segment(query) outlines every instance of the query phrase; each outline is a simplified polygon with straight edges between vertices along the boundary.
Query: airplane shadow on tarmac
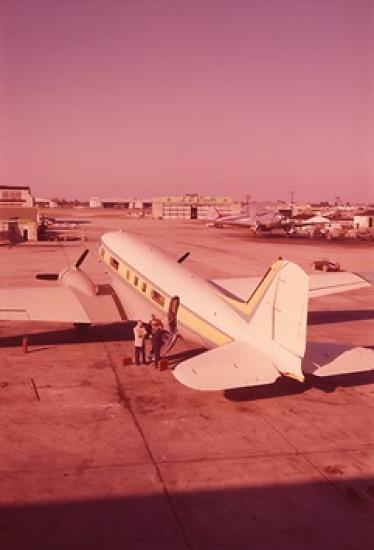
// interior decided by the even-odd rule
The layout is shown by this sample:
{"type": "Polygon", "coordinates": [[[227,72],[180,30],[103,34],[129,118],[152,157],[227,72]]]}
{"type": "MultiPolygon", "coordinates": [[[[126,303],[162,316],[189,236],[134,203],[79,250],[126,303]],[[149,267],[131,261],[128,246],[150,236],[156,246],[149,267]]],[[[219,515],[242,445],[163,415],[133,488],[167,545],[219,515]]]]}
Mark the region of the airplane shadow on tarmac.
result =
{"type": "Polygon", "coordinates": [[[27,331],[23,332],[22,335],[4,336],[0,336],[0,347],[12,347],[21,345],[22,336],[28,335],[29,346],[59,345],[57,344],[77,344],[95,342],[107,342],[128,341],[133,340],[133,329],[136,323],[135,321],[127,321],[125,322],[119,322],[102,325],[95,325],[88,327],[84,330],[78,330],[74,327],[64,328],[59,328],[55,330],[50,330],[38,332],[27,333],[27,331]]]}
{"type": "MultiPolygon", "coordinates": [[[[365,550],[374,536],[373,509],[374,479],[368,475],[361,478],[338,478],[323,481],[290,483],[283,478],[283,483],[270,484],[265,482],[268,472],[263,468],[256,472],[256,462],[248,458],[247,471],[241,487],[230,487],[230,473],[225,484],[229,487],[196,490],[172,491],[167,495],[161,492],[120,496],[121,479],[117,478],[116,496],[96,496],[94,492],[91,498],[69,499],[0,506],[0,527],[5,550],[46,549],[66,550],[79,549],[101,550],[105,549],[168,550],[195,548],[277,550],[315,549],[328,550],[333,548],[365,550]]],[[[77,477],[81,485],[85,481],[94,488],[96,474],[89,471],[77,474],[73,472],[58,476],[50,474],[56,485],[64,488],[62,494],[67,491],[77,477]]],[[[277,468],[277,459],[272,456],[273,467],[277,468]]]]}
{"type": "Polygon", "coordinates": [[[308,325],[314,325],[335,323],[344,322],[355,321],[370,320],[374,319],[374,309],[362,309],[358,310],[352,310],[330,311],[308,311],[308,325]]]}
{"type": "MultiPolygon", "coordinates": [[[[65,328],[60,325],[58,329],[54,330],[43,330],[39,332],[31,332],[23,331],[22,334],[7,336],[0,336],[0,347],[10,347],[19,346],[24,335],[28,336],[30,345],[75,344],[79,344],[83,342],[105,342],[128,341],[133,340],[133,331],[136,321],[129,320],[120,322],[110,323],[103,325],[94,325],[89,327],[85,330],[80,331],[72,327],[65,328]]],[[[363,310],[321,311],[310,311],[308,314],[308,325],[314,325],[343,322],[369,320],[374,319],[374,309],[367,309],[363,310]]],[[[34,322],[33,327],[38,326],[34,322]]]]}
{"type": "Polygon", "coordinates": [[[294,380],[281,376],[272,384],[261,386],[247,387],[225,390],[224,393],[225,398],[231,401],[253,401],[271,398],[300,394],[315,388],[327,393],[331,393],[340,387],[350,387],[366,385],[374,383],[374,371],[366,371],[362,372],[337,375],[322,378],[312,375],[306,375],[304,383],[300,383],[294,380]]]}
{"type": "MultiPolygon", "coordinates": [[[[304,384],[281,376],[272,384],[260,386],[237,388],[223,391],[225,398],[231,401],[252,401],[297,394],[301,394],[313,388],[317,388],[325,392],[332,392],[339,387],[351,387],[372,384],[374,380],[374,371],[367,371],[339,375],[319,377],[307,373],[304,384]]],[[[66,344],[77,344],[93,342],[108,342],[129,341],[133,340],[133,331],[136,321],[126,321],[102,325],[92,326],[83,332],[78,331],[74,328],[62,328],[28,334],[29,351],[40,351],[45,348],[32,350],[33,346],[46,346],[66,344]]],[[[322,324],[336,321],[329,321],[336,313],[336,318],[342,321],[347,319],[342,317],[347,314],[350,319],[360,320],[368,318],[374,318],[374,310],[365,310],[365,315],[370,315],[370,317],[362,315],[362,310],[357,311],[329,312],[318,311],[309,313],[309,324],[322,324]]],[[[178,363],[205,352],[206,348],[195,348],[185,350],[166,356],[169,362],[169,367],[174,368],[178,363]]],[[[0,347],[20,347],[22,343],[22,337],[26,334],[25,331],[22,335],[0,336],[0,347]]]]}

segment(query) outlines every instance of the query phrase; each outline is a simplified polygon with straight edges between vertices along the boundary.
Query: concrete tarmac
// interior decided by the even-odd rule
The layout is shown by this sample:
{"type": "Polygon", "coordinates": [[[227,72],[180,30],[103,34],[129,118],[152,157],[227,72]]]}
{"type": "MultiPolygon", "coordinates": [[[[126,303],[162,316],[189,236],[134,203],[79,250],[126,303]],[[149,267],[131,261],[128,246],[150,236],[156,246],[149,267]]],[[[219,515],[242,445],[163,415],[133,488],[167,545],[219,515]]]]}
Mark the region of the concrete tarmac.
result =
{"type": "MultiPolygon", "coordinates": [[[[110,550],[137,549],[326,549],[353,550],[370,548],[374,535],[374,372],[316,380],[311,378],[304,384],[282,378],[275,385],[218,392],[197,392],[180,385],[169,371],[158,372],[152,366],[123,366],[122,359],[132,353],[131,325],[122,324],[94,327],[85,335],[78,334],[71,326],[18,322],[0,322],[0,546],[2,550],[48,549],[110,550]],[[29,353],[25,354],[19,342],[26,333],[30,341],[29,353]]],[[[176,259],[188,250],[192,253],[185,266],[204,278],[259,275],[279,256],[296,261],[310,273],[310,262],[326,257],[341,263],[343,270],[374,271],[374,245],[291,241],[287,239],[248,239],[246,231],[206,228],[202,223],[125,219],[120,213],[84,212],[78,214],[91,223],[85,225],[86,242],[25,244],[1,248],[0,287],[34,285],[41,288],[55,284],[34,279],[36,272],[57,272],[75,260],[86,246],[93,250],[82,267],[99,283],[108,282],[103,266],[97,260],[97,243],[100,233],[120,227],[154,244],[176,259]]],[[[335,341],[374,346],[374,289],[364,289],[310,301],[308,339],[335,341]]],[[[171,359],[176,361],[186,350],[181,343],[171,359]]],[[[77,209],[70,214],[77,219],[77,209]]]]}

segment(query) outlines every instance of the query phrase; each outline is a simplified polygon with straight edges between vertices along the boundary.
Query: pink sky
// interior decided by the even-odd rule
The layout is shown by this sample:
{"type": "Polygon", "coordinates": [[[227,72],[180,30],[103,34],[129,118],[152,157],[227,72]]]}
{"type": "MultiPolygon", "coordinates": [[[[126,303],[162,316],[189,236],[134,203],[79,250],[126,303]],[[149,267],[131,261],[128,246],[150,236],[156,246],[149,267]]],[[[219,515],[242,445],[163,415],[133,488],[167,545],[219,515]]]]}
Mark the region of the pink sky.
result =
{"type": "Polygon", "coordinates": [[[334,199],[374,201],[374,0],[1,0],[1,130],[0,183],[30,185],[37,196],[78,197],[141,196],[184,193],[228,194],[238,198],[250,194],[253,199],[288,199],[294,189],[296,200],[334,199]]]}

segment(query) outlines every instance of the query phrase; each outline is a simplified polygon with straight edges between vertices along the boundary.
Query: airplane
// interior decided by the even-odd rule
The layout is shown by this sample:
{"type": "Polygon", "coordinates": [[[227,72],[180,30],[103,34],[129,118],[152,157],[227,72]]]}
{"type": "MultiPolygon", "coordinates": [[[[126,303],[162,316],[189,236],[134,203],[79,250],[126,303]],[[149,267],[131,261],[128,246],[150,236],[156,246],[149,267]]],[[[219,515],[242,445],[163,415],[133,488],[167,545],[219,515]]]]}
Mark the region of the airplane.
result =
{"type": "Polygon", "coordinates": [[[256,233],[267,232],[277,229],[281,229],[287,232],[293,227],[293,224],[287,216],[275,209],[267,210],[268,209],[258,210],[252,207],[248,214],[240,214],[236,215],[222,216],[215,207],[212,207],[211,216],[212,220],[205,224],[209,227],[226,228],[224,227],[241,226],[248,227],[254,229],[256,233]]]}
{"type": "Polygon", "coordinates": [[[183,264],[188,252],[175,261],[153,247],[122,231],[102,234],[99,247],[99,257],[108,270],[114,292],[102,293],[81,267],[88,253],[86,249],[74,265],[58,273],[41,273],[36,278],[59,282],[41,291],[40,287],[3,289],[0,293],[0,320],[17,320],[69,322],[79,326],[116,321],[127,318],[146,319],[154,312],[166,322],[172,312],[177,322],[176,332],[170,331],[164,345],[164,353],[170,350],[178,336],[207,349],[205,353],[180,362],[173,370],[174,377],[183,384],[197,390],[219,390],[274,383],[281,375],[303,382],[306,374],[326,376],[374,369],[374,349],[327,343],[306,342],[308,299],[369,286],[374,282],[374,274],[357,274],[344,272],[307,275],[297,264],[280,258],[268,269],[263,278],[228,278],[205,281],[186,269],[183,264]]]}

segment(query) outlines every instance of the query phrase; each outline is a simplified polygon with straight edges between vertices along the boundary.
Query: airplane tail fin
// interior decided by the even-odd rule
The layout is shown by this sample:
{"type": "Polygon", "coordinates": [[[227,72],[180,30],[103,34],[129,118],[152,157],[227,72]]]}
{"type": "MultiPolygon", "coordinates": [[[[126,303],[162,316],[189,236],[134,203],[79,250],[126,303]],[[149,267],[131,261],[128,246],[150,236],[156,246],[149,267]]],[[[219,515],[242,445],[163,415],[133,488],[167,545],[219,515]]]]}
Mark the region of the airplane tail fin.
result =
{"type": "Polygon", "coordinates": [[[210,206],[207,210],[207,219],[212,220],[217,220],[221,217],[222,217],[218,210],[215,206],[210,206]]]}
{"type": "Polygon", "coordinates": [[[309,278],[301,268],[293,263],[281,260],[277,262],[270,268],[245,305],[245,318],[248,323],[248,332],[240,339],[183,362],[174,369],[174,376],[182,383],[194,389],[207,390],[215,390],[272,383],[282,374],[301,382],[305,380],[301,367],[306,345],[307,308],[309,287],[309,278]]]}
{"type": "Polygon", "coordinates": [[[270,356],[281,373],[292,378],[303,381],[304,377],[301,368],[302,359],[305,353],[306,343],[307,316],[309,285],[309,279],[306,273],[297,265],[291,262],[280,260],[273,264],[247,302],[244,312],[248,319],[251,338],[254,344],[260,345],[264,352],[270,356]]]}

